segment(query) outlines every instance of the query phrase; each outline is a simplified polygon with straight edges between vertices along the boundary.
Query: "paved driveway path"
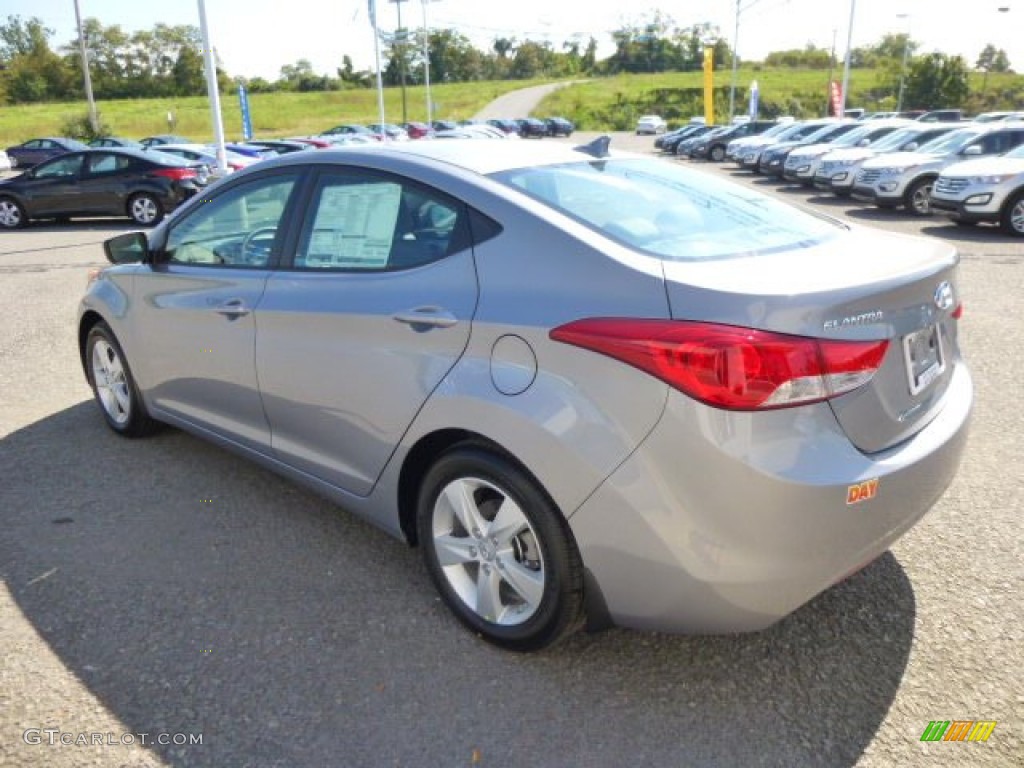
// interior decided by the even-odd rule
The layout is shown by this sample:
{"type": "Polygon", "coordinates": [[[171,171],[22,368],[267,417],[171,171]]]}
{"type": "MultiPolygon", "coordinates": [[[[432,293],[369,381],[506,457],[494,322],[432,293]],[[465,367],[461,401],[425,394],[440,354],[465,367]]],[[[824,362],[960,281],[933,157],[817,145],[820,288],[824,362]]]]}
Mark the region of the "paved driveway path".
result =
{"type": "Polygon", "coordinates": [[[566,81],[525,88],[504,94],[491,102],[473,117],[478,120],[485,120],[497,118],[515,118],[528,116],[535,107],[549,94],[563,87],[570,85],[576,81],[566,81]]]}

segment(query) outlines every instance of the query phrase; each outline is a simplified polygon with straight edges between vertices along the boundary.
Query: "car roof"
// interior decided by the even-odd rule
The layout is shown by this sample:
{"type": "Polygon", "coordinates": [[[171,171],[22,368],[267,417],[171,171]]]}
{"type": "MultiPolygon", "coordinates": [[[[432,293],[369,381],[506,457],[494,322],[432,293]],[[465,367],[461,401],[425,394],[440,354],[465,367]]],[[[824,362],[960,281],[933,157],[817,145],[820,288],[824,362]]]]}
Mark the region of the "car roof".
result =
{"type": "MultiPolygon", "coordinates": [[[[582,162],[595,159],[575,149],[568,143],[503,142],[484,139],[452,139],[432,142],[410,142],[364,145],[321,151],[312,156],[295,153],[266,161],[267,163],[282,164],[335,161],[349,157],[388,154],[397,154],[441,163],[483,175],[519,168],[582,162]]],[[[610,157],[641,157],[630,153],[612,152],[610,157]]]]}

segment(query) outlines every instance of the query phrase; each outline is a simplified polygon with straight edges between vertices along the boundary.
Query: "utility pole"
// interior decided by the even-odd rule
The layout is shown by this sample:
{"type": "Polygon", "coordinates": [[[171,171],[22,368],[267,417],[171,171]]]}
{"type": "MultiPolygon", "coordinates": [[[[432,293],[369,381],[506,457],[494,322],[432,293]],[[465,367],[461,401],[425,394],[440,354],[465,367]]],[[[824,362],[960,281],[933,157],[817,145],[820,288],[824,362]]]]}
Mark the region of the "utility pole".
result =
{"type": "Polygon", "coordinates": [[[94,100],[90,72],[90,70],[79,5],[79,0],[74,0],[74,4],[82,67],[84,78],[84,85],[89,111],[89,119],[90,125],[94,134],[99,130],[97,113],[94,100]]]}

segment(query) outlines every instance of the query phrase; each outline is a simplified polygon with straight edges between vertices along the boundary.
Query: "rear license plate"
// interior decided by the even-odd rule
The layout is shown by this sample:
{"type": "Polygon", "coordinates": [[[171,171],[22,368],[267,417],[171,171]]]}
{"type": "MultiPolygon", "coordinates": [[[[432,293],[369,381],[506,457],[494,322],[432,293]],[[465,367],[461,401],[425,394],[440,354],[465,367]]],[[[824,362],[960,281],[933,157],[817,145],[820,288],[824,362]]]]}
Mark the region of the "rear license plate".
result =
{"type": "Polygon", "coordinates": [[[906,335],[903,340],[903,347],[909,386],[911,395],[917,395],[935,381],[944,372],[946,365],[941,328],[938,324],[906,335]]]}

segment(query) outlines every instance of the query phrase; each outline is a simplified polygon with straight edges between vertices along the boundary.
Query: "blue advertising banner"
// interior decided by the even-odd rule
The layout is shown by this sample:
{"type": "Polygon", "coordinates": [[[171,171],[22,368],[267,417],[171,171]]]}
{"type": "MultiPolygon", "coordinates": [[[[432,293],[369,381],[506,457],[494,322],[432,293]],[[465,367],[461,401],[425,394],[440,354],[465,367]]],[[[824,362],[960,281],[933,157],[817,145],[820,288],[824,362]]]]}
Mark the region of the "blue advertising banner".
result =
{"type": "Polygon", "coordinates": [[[247,91],[244,85],[239,85],[238,92],[239,97],[242,121],[242,126],[243,136],[245,140],[251,140],[253,133],[247,91]]]}

